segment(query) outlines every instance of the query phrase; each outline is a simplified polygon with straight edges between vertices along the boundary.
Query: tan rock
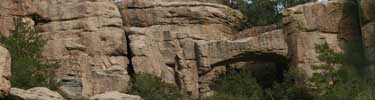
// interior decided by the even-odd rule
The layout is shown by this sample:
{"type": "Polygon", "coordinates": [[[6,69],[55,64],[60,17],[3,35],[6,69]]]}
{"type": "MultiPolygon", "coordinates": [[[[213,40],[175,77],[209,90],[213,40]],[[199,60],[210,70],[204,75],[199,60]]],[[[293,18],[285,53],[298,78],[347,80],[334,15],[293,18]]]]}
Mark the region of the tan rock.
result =
{"type": "Polygon", "coordinates": [[[232,28],[237,26],[243,18],[242,14],[237,11],[225,6],[213,3],[208,3],[216,0],[136,0],[129,0],[117,4],[121,9],[126,28],[126,32],[129,38],[129,46],[132,52],[133,56],[131,60],[136,73],[148,73],[160,77],[165,82],[179,85],[186,93],[194,97],[198,97],[199,93],[198,78],[198,70],[195,45],[197,41],[218,40],[227,40],[232,38],[235,32],[232,28]]]}
{"type": "Polygon", "coordinates": [[[129,78],[127,70],[129,62],[127,55],[127,46],[125,33],[122,27],[122,18],[117,7],[112,0],[39,0],[32,0],[37,10],[38,18],[36,27],[40,27],[40,31],[48,40],[43,52],[42,53],[43,58],[48,61],[53,61],[58,63],[59,67],[56,73],[57,82],[59,91],[70,99],[80,98],[81,96],[88,97],[100,93],[108,91],[127,91],[129,86],[129,78]]]}
{"type": "Polygon", "coordinates": [[[199,2],[193,2],[189,0],[175,0],[171,1],[165,0],[129,0],[122,6],[128,7],[128,9],[124,9],[125,22],[129,22],[130,26],[144,27],[154,25],[171,25],[180,24],[178,25],[185,24],[199,24],[203,23],[208,24],[229,24],[230,26],[234,26],[238,25],[237,23],[241,22],[243,18],[242,14],[237,11],[225,6],[211,3],[199,2]]]}
{"type": "Polygon", "coordinates": [[[26,90],[24,90],[16,88],[12,88],[10,92],[10,98],[13,100],[64,100],[64,98],[58,93],[54,91],[49,90],[48,88],[42,87],[36,87],[26,90]]]}
{"type": "Polygon", "coordinates": [[[125,94],[115,91],[111,92],[107,92],[100,94],[95,95],[89,98],[89,100],[144,100],[141,97],[134,95],[125,94]]]}
{"type": "Polygon", "coordinates": [[[10,81],[9,80],[11,76],[11,57],[7,49],[3,48],[0,43],[0,98],[4,98],[2,97],[8,95],[11,87],[10,81]]]}
{"type": "Polygon", "coordinates": [[[358,15],[349,14],[350,11],[356,9],[354,3],[341,0],[334,1],[329,1],[325,3],[321,3],[317,2],[313,3],[309,3],[286,9],[283,13],[284,17],[283,19],[283,23],[285,27],[284,32],[287,38],[287,42],[289,47],[289,53],[291,61],[291,65],[299,69],[303,72],[310,76],[315,72],[311,67],[320,63],[319,59],[317,58],[318,54],[315,50],[316,45],[323,43],[328,43],[329,47],[337,52],[343,52],[344,44],[348,44],[355,40],[359,38],[360,34],[358,27],[358,21],[354,18],[358,15]]]}
{"type": "MultiPolygon", "coordinates": [[[[259,33],[259,35],[236,40],[211,41],[207,42],[202,42],[198,43],[197,52],[197,56],[199,75],[200,75],[199,80],[199,89],[202,94],[200,95],[203,96],[208,95],[213,92],[211,91],[209,86],[213,84],[212,81],[219,77],[219,75],[225,73],[227,70],[227,68],[234,68],[244,66],[238,63],[249,62],[259,62],[257,61],[266,62],[270,62],[279,63],[277,62],[285,63],[288,56],[288,49],[286,41],[282,30],[276,30],[272,31],[263,33],[259,33]]],[[[253,66],[247,66],[246,64],[247,68],[253,66]]]]}
{"type": "Polygon", "coordinates": [[[32,0],[20,0],[22,1],[16,0],[0,0],[1,4],[0,5],[0,35],[9,36],[9,30],[14,29],[13,20],[14,17],[18,16],[22,16],[31,15],[36,12],[36,8],[35,7],[32,3],[32,0]]]}

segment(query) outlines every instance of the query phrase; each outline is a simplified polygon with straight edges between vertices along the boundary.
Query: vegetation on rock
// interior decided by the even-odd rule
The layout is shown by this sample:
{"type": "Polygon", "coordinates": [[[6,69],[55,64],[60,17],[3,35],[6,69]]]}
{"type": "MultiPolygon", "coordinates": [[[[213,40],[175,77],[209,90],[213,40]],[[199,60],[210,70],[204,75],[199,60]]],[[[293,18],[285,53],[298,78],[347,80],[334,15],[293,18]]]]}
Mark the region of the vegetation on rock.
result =
{"type": "Polygon", "coordinates": [[[272,24],[276,24],[280,23],[282,18],[282,14],[281,13],[282,9],[300,4],[302,4],[311,1],[316,1],[314,0],[229,0],[226,2],[226,6],[227,5],[242,12],[247,18],[247,19],[244,24],[243,27],[247,27],[262,26],[272,24]]]}
{"type": "MultiPolygon", "coordinates": [[[[324,44],[320,45],[316,45],[316,49],[319,55],[318,57],[323,63],[315,67],[319,73],[315,73],[312,77],[308,79],[300,72],[292,68],[290,68],[288,72],[285,73],[284,78],[282,82],[275,82],[272,87],[268,88],[261,88],[261,84],[257,82],[255,77],[252,77],[252,73],[249,71],[243,70],[223,76],[217,81],[214,89],[217,93],[210,99],[215,100],[371,100],[375,99],[375,84],[374,77],[365,76],[361,75],[361,71],[357,70],[356,67],[346,61],[343,53],[338,53],[330,49],[329,48],[328,44],[324,44]]],[[[374,76],[373,72],[367,72],[369,76],[374,76]]]]}
{"type": "Polygon", "coordinates": [[[172,84],[165,83],[159,78],[152,75],[146,74],[139,74],[135,77],[132,88],[129,94],[139,95],[140,96],[145,100],[183,100],[184,96],[176,86],[172,84]]]}
{"type": "Polygon", "coordinates": [[[21,18],[15,18],[14,21],[15,25],[15,29],[11,31],[11,36],[7,37],[1,37],[0,42],[3,43],[6,48],[10,51],[11,55],[11,71],[12,75],[10,80],[11,80],[12,87],[22,88],[23,89],[27,89],[33,87],[45,86],[46,87],[52,87],[51,83],[51,79],[53,75],[53,71],[54,65],[52,64],[47,64],[40,60],[40,55],[43,47],[46,43],[46,40],[31,26],[27,22],[23,22],[21,18]]]}

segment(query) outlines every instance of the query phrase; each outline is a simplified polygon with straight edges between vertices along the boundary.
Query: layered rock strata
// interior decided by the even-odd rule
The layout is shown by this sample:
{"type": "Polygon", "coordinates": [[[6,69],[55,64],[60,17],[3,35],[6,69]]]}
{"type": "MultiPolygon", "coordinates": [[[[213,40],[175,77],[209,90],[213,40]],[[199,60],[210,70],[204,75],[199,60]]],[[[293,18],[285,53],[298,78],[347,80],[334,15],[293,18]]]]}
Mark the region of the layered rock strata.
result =
{"type": "Polygon", "coordinates": [[[128,37],[129,37],[129,44],[132,54],[131,60],[135,73],[148,73],[162,78],[166,82],[178,85],[190,95],[196,97],[199,95],[198,88],[198,70],[195,46],[195,43],[199,41],[218,40],[227,40],[231,38],[234,31],[232,28],[239,24],[239,23],[243,18],[242,14],[228,7],[212,3],[178,0],[129,0],[124,4],[120,4],[124,18],[128,37]]]}
{"type": "Polygon", "coordinates": [[[62,94],[70,98],[80,98],[81,96],[88,97],[100,93],[113,90],[127,92],[129,85],[129,77],[127,71],[128,64],[129,64],[125,32],[122,27],[123,24],[121,15],[117,7],[112,0],[33,0],[33,3],[37,10],[34,20],[41,34],[45,36],[48,41],[42,53],[44,59],[50,62],[55,62],[59,65],[56,74],[58,89],[62,94]]]}

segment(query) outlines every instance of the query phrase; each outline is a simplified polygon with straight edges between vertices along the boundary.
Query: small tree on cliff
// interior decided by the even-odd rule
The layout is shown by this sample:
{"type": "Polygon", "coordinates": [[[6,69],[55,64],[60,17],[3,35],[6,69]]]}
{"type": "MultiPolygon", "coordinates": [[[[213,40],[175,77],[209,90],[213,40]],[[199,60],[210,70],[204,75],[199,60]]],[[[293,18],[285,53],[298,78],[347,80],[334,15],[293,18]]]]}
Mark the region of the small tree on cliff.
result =
{"type": "Polygon", "coordinates": [[[11,36],[7,37],[2,36],[0,40],[10,52],[12,61],[11,64],[11,69],[12,75],[10,80],[13,87],[23,88],[25,89],[37,86],[49,86],[49,77],[53,75],[53,72],[51,71],[52,65],[48,64],[44,64],[39,58],[43,47],[46,43],[46,40],[31,26],[27,23],[23,22],[21,18],[15,18],[14,20],[15,30],[11,30],[11,36]]]}
{"type": "Polygon", "coordinates": [[[225,4],[233,8],[241,11],[247,18],[246,22],[244,23],[243,27],[247,27],[262,26],[272,24],[277,24],[281,22],[282,16],[281,11],[285,8],[305,3],[312,1],[317,1],[315,0],[228,0],[225,4]]]}

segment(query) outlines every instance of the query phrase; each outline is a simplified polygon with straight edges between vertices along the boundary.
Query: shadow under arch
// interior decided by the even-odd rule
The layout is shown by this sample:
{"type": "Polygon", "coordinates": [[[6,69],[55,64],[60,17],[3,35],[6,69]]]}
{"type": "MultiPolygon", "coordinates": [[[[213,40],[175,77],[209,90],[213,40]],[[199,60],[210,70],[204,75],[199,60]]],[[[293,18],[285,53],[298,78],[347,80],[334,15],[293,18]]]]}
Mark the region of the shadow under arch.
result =
{"type": "Polygon", "coordinates": [[[252,76],[256,78],[258,84],[264,88],[268,88],[272,87],[273,83],[278,82],[282,82],[284,78],[284,74],[288,69],[287,64],[288,66],[288,60],[285,55],[281,55],[276,53],[258,52],[257,52],[248,51],[244,52],[234,56],[230,59],[225,60],[217,62],[218,63],[211,64],[211,68],[213,69],[216,67],[221,66],[225,66],[227,70],[227,72],[232,72],[236,73],[240,70],[247,69],[251,70],[252,74],[252,76]],[[245,64],[243,64],[240,68],[242,69],[234,68],[229,68],[232,67],[231,64],[239,63],[240,62],[245,62],[245,64]]]}

